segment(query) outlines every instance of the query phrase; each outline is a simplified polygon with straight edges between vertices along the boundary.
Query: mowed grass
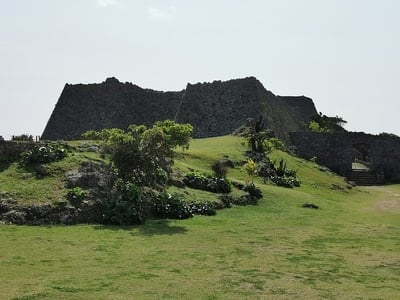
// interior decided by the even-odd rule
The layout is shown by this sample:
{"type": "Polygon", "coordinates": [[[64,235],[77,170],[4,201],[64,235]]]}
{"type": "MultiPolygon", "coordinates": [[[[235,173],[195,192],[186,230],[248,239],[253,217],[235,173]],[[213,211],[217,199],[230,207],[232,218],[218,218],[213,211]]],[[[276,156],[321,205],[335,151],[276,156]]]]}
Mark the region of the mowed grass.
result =
{"type": "MultiPolygon", "coordinates": [[[[257,206],[235,207],[219,211],[215,217],[198,216],[187,220],[152,220],[142,226],[114,227],[95,225],[26,227],[0,225],[0,299],[296,299],[306,297],[312,299],[397,299],[400,292],[400,213],[396,207],[400,191],[400,185],[380,187],[349,189],[343,179],[328,172],[320,171],[315,164],[298,159],[281,152],[273,152],[270,157],[277,159],[284,157],[290,167],[297,169],[302,186],[294,189],[286,189],[256,181],[263,191],[264,197],[257,206]],[[300,206],[306,201],[319,205],[319,210],[305,209],[300,206]]],[[[245,148],[240,139],[232,137],[194,140],[191,147],[175,164],[184,171],[191,169],[209,172],[209,163],[225,154],[235,161],[242,161],[245,148]]],[[[227,173],[231,179],[246,181],[246,176],[239,166],[227,173]]],[[[208,193],[193,194],[194,198],[207,197],[208,193]]]]}

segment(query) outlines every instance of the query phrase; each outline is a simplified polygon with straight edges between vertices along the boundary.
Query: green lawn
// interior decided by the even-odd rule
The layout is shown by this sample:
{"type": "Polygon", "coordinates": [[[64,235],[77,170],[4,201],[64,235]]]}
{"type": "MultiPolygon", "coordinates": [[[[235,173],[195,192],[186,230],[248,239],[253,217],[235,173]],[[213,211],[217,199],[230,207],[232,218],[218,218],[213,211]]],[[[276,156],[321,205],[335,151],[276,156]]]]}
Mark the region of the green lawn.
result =
{"type": "MultiPolygon", "coordinates": [[[[286,189],[256,181],[257,185],[262,188],[264,195],[258,206],[235,207],[223,210],[211,217],[199,216],[186,220],[149,220],[144,226],[122,227],[111,227],[96,225],[27,227],[0,225],[0,299],[299,299],[398,299],[400,291],[400,185],[349,189],[343,179],[319,168],[313,163],[291,157],[281,152],[273,152],[272,159],[285,158],[291,168],[297,169],[302,186],[294,189],[286,189]],[[306,201],[320,205],[320,210],[305,209],[300,206],[306,201]]],[[[244,160],[241,154],[245,147],[238,138],[225,137],[193,141],[191,149],[182,155],[175,165],[184,171],[190,169],[209,171],[209,163],[225,155],[236,161],[244,160]]],[[[243,181],[247,178],[239,166],[227,173],[230,178],[243,181]]],[[[192,197],[207,197],[208,193],[196,194],[192,197]]]]}

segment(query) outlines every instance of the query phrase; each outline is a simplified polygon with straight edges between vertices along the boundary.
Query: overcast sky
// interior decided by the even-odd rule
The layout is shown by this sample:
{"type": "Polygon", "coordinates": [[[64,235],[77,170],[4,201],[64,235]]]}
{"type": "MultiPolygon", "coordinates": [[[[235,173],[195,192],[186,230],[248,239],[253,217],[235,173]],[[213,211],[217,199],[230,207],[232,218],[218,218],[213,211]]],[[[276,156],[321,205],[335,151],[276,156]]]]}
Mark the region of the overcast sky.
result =
{"type": "Polygon", "coordinates": [[[318,111],[332,116],[339,115],[348,121],[347,130],[375,133],[390,132],[400,135],[399,117],[400,109],[400,0],[273,0],[247,1],[223,0],[180,1],[91,0],[0,0],[0,135],[28,133],[38,135],[42,133],[65,83],[94,83],[104,81],[107,77],[116,76],[121,82],[130,81],[142,87],[160,90],[183,90],[187,83],[206,82],[253,76],[257,77],[267,89],[278,95],[305,95],[313,99],[318,111]]]}

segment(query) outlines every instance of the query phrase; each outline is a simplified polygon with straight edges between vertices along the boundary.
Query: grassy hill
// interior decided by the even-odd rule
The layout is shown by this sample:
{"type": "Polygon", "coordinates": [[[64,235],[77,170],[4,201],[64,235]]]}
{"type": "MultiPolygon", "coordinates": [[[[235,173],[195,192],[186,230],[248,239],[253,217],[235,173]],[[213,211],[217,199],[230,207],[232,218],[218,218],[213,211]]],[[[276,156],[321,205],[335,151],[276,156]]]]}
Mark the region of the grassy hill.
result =
{"type": "MultiPolygon", "coordinates": [[[[270,154],[273,161],[284,158],[288,166],[298,171],[301,187],[292,189],[278,187],[270,183],[264,184],[260,178],[255,184],[262,189],[264,196],[257,206],[235,207],[218,211],[216,217],[198,216],[185,220],[149,220],[145,225],[124,227],[95,225],[59,226],[42,226],[36,227],[0,225],[0,299],[294,299],[305,297],[312,299],[396,299],[400,291],[398,280],[400,273],[400,185],[350,189],[343,179],[313,163],[293,157],[284,152],[276,151],[270,154]],[[302,208],[304,201],[319,205],[319,210],[302,208]]],[[[14,164],[0,169],[0,191],[6,191],[22,202],[57,202],[66,192],[63,182],[63,172],[77,167],[82,160],[100,160],[97,154],[84,150],[50,165],[52,176],[37,180],[14,164]]],[[[243,182],[248,178],[240,166],[246,148],[241,139],[229,136],[194,140],[189,151],[178,151],[175,166],[183,173],[189,170],[210,172],[211,161],[227,156],[239,165],[227,173],[230,179],[243,182]]],[[[184,189],[188,197],[198,200],[216,200],[216,196],[208,192],[184,189]]],[[[79,148],[81,142],[75,142],[74,146],[79,148]]]]}

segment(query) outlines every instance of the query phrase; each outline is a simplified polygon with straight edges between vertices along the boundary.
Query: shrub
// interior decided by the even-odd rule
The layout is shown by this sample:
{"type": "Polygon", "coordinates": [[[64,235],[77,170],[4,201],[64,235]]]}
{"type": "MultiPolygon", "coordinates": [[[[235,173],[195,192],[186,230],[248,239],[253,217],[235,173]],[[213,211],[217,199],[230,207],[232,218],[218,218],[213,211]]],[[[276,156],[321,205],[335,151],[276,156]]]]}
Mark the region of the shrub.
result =
{"type": "Polygon", "coordinates": [[[211,175],[207,175],[201,174],[194,172],[187,174],[184,178],[184,182],[188,187],[196,189],[203,190],[215,193],[230,193],[232,189],[231,183],[228,179],[222,178],[218,178],[211,175]]]}
{"type": "Polygon", "coordinates": [[[171,194],[164,192],[157,197],[155,204],[155,208],[156,214],[160,217],[167,218],[182,219],[186,219],[192,217],[196,214],[207,215],[215,215],[216,213],[214,206],[208,202],[202,203],[186,202],[183,197],[177,194],[171,194]]]}
{"type": "Polygon", "coordinates": [[[277,176],[282,177],[284,176],[289,177],[296,177],[297,173],[297,171],[292,169],[288,168],[286,163],[282,158],[279,162],[279,166],[276,168],[276,172],[277,176]]]}
{"type": "Polygon", "coordinates": [[[194,214],[205,215],[211,216],[216,214],[215,206],[214,204],[209,202],[199,203],[195,203],[191,202],[190,205],[194,214]]]}
{"type": "Polygon", "coordinates": [[[125,181],[121,179],[117,179],[115,183],[113,188],[112,195],[110,201],[105,204],[103,218],[103,222],[107,224],[124,225],[141,224],[145,222],[146,218],[142,201],[141,196],[141,190],[136,185],[129,181],[125,181]]]}
{"type": "Polygon", "coordinates": [[[211,164],[211,168],[213,171],[216,178],[225,178],[227,174],[228,170],[228,168],[222,161],[218,160],[216,161],[215,161],[211,164]]]}
{"type": "Polygon", "coordinates": [[[32,149],[28,151],[23,154],[23,163],[26,165],[37,163],[48,163],[64,159],[67,155],[67,151],[61,145],[55,144],[57,145],[47,145],[43,146],[35,145],[32,149]]]}
{"type": "Polygon", "coordinates": [[[79,206],[82,202],[86,196],[86,194],[84,190],[80,187],[75,187],[71,189],[70,189],[67,194],[67,198],[70,202],[71,204],[75,206],[79,206]]]}
{"type": "Polygon", "coordinates": [[[286,148],[284,143],[280,140],[277,138],[273,137],[268,139],[264,141],[265,147],[264,145],[266,152],[269,152],[273,150],[277,150],[286,151],[286,148]]]}
{"type": "Polygon", "coordinates": [[[325,115],[320,112],[320,113],[315,115],[311,117],[311,120],[308,126],[308,127],[310,131],[321,132],[343,132],[347,131],[342,127],[348,122],[342,118],[338,116],[333,117],[329,117],[325,115]]]}
{"type": "Polygon", "coordinates": [[[161,122],[156,122],[152,127],[148,128],[143,125],[130,125],[126,131],[117,128],[105,129],[97,132],[93,131],[89,131],[83,134],[83,138],[95,139],[103,141],[103,145],[104,153],[109,154],[112,162],[118,171],[120,177],[126,180],[132,180],[137,184],[141,186],[152,186],[165,185],[173,163],[174,153],[173,149],[179,146],[188,149],[192,134],[193,128],[190,124],[178,124],[173,121],[168,120],[161,122]]]}
{"type": "Polygon", "coordinates": [[[242,189],[247,192],[248,192],[251,197],[256,199],[260,199],[264,196],[263,195],[260,189],[256,187],[253,183],[247,185],[242,189]]]}
{"type": "Polygon", "coordinates": [[[269,178],[273,176],[276,176],[276,171],[274,166],[268,158],[266,158],[264,159],[258,163],[257,170],[256,172],[258,176],[265,178],[269,178]]]}
{"type": "Polygon", "coordinates": [[[247,140],[248,144],[253,152],[264,153],[265,149],[265,140],[274,136],[273,132],[269,129],[265,129],[263,120],[261,115],[258,120],[248,119],[247,125],[241,135],[247,140]]]}
{"type": "Polygon", "coordinates": [[[299,187],[300,185],[300,181],[298,181],[295,177],[279,176],[275,176],[270,178],[272,182],[276,184],[278,186],[289,187],[287,188],[299,187]]]}
{"type": "Polygon", "coordinates": [[[170,194],[165,192],[159,195],[156,200],[155,207],[156,214],[160,217],[167,218],[186,219],[192,217],[193,215],[190,205],[181,199],[175,194],[170,194]]]}
{"type": "Polygon", "coordinates": [[[222,178],[219,178],[213,177],[208,179],[208,183],[206,187],[206,190],[214,193],[230,193],[232,189],[232,187],[230,181],[226,179],[222,178]]]}
{"type": "Polygon", "coordinates": [[[256,174],[257,169],[257,165],[252,159],[248,159],[244,166],[244,168],[247,174],[248,174],[249,180],[252,184],[253,183],[253,179],[256,174]]]}

